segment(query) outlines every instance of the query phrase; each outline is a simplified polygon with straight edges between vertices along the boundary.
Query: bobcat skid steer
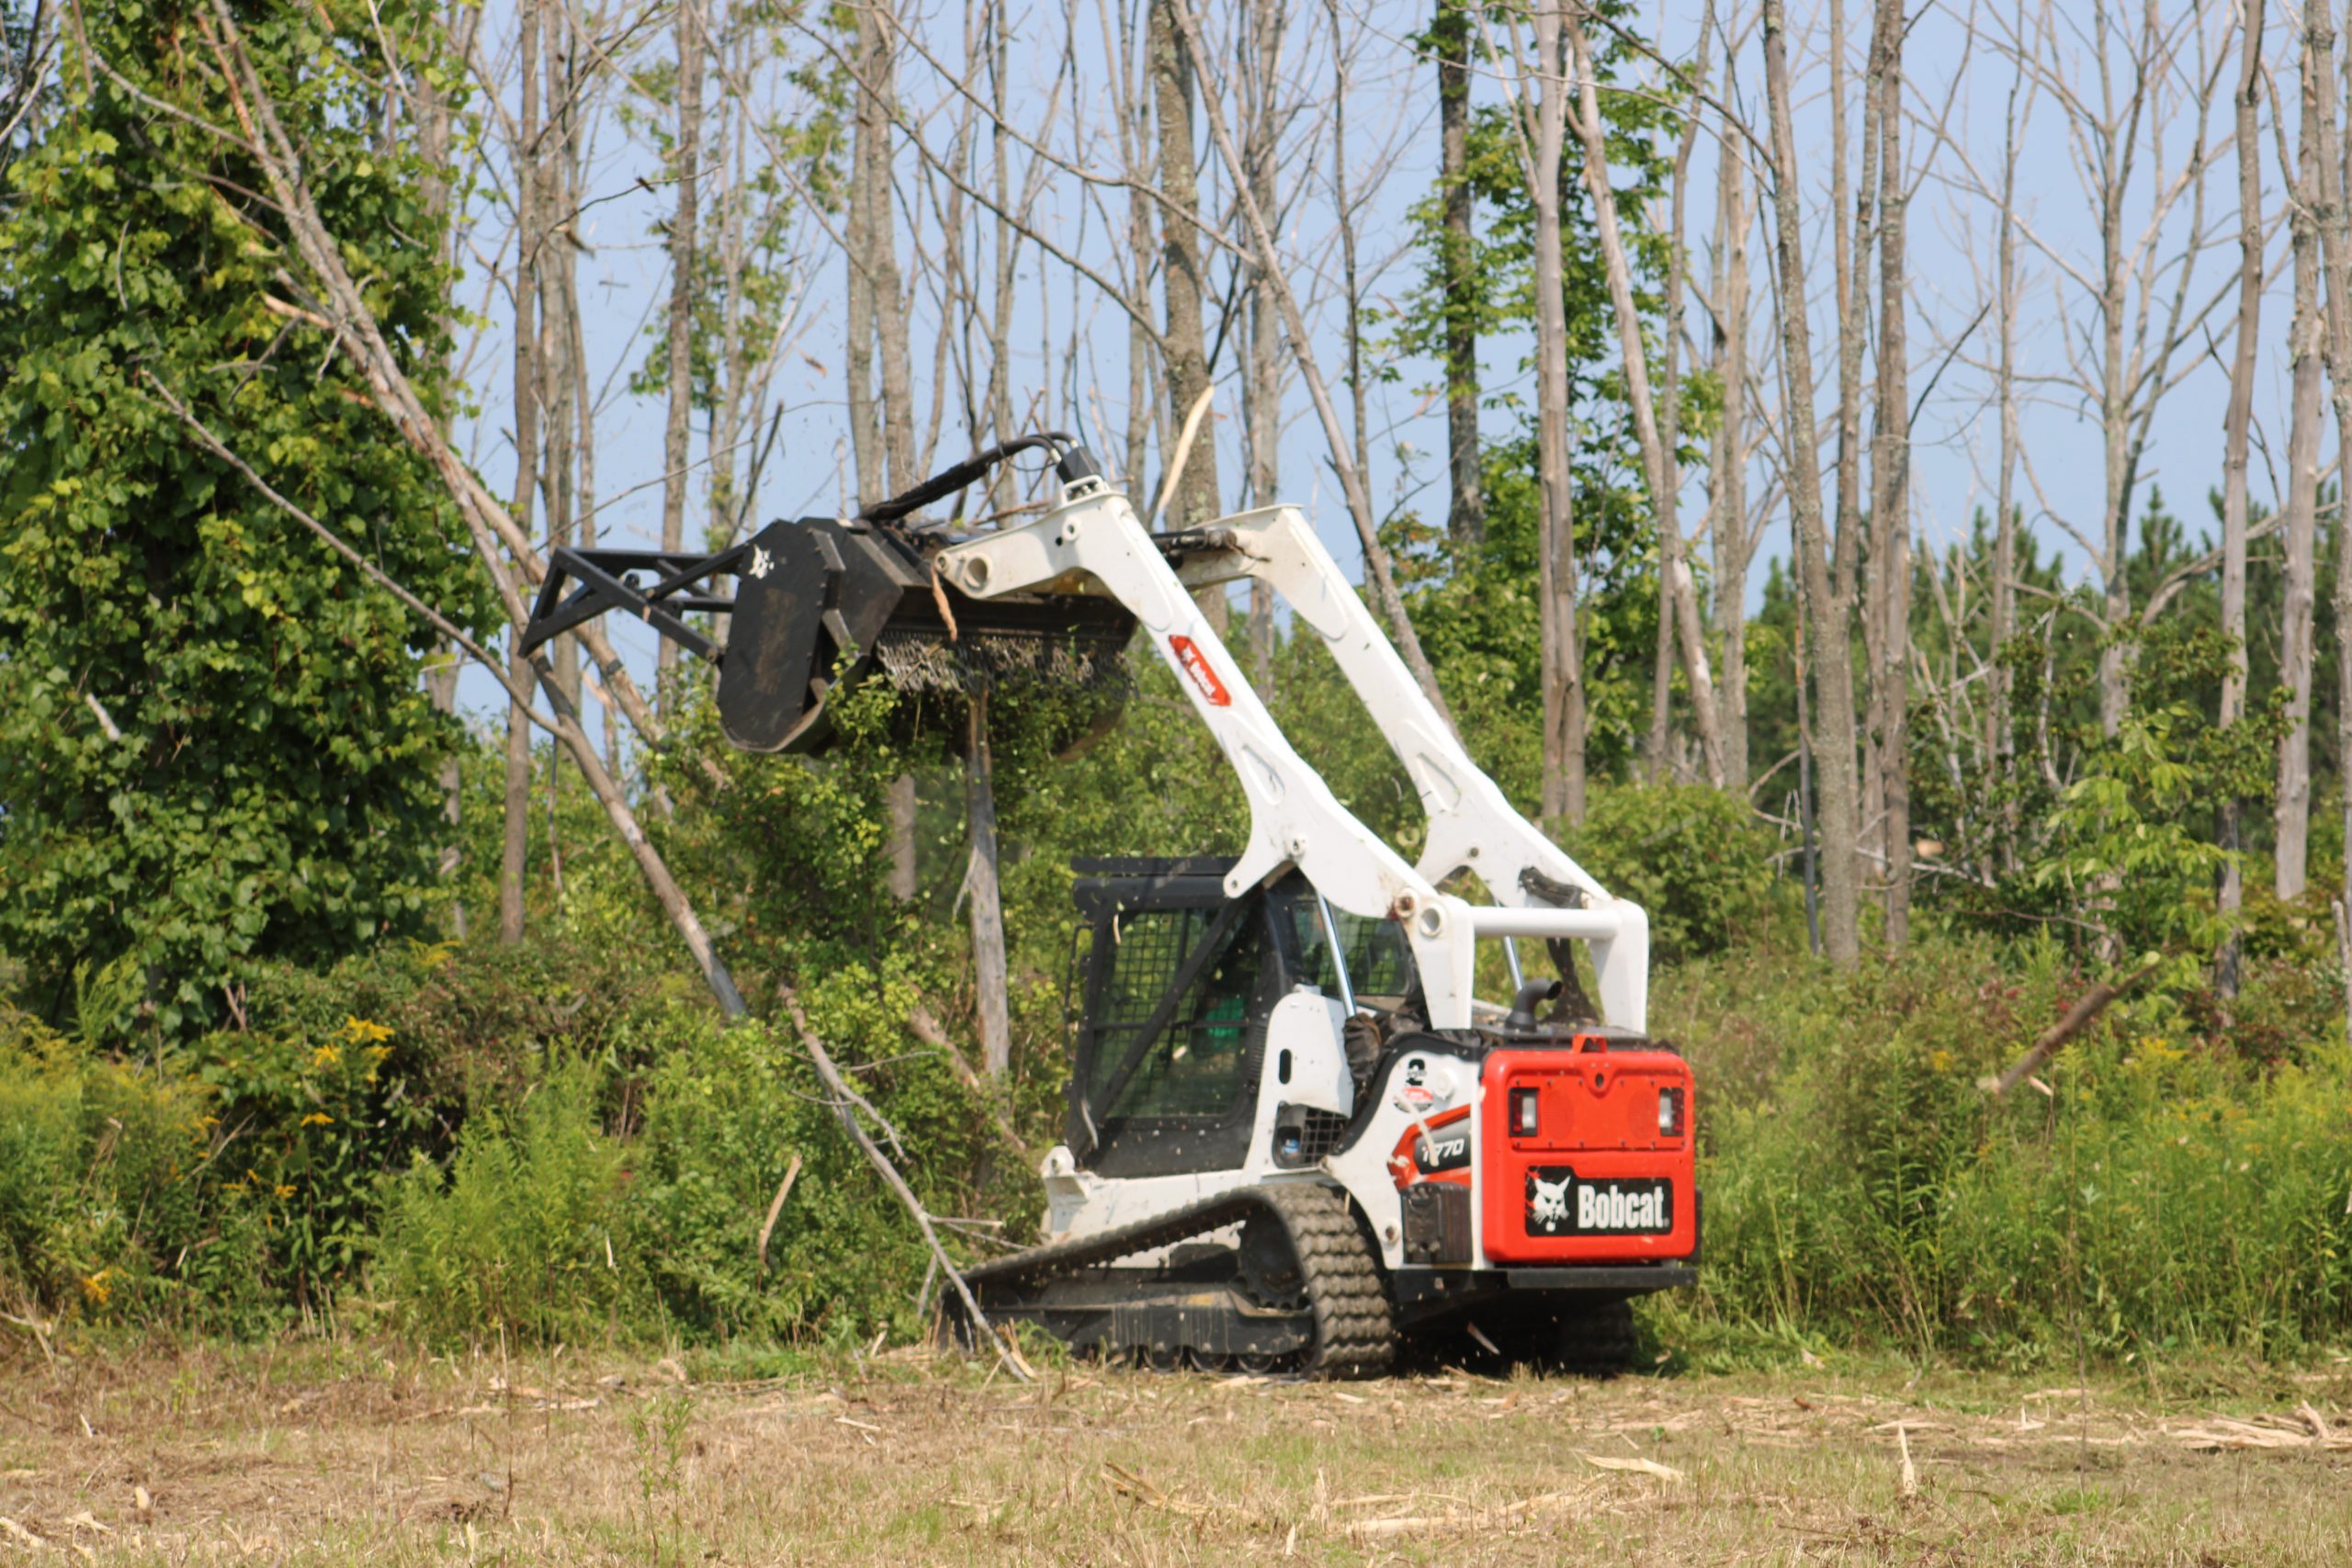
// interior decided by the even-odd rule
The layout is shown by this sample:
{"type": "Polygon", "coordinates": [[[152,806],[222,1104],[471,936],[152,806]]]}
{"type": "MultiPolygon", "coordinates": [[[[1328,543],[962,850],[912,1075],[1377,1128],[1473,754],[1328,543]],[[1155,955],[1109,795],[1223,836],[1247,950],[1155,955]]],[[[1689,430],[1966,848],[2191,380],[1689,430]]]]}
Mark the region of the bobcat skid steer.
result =
{"type": "Polygon", "coordinates": [[[1299,510],[1279,505],[1155,536],[1069,437],[1044,434],[995,448],[858,517],[781,522],[718,556],[557,549],[526,640],[526,649],[611,607],[632,613],[720,666],[716,703],[729,739],[752,750],[817,750],[835,682],[878,677],[920,692],[1025,679],[1115,687],[1124,649],[1138,637],[1169,665],[1239,778],[1249,814],[1244,850],[1233,858],[1081,861],[1074,888],[1085,953],[1072,964],[1073,1047],[1065,1140],[1044,1158],[1045,1242],[967,1271],[985,1313],[1038,1325],[1079,1350],[1149,1362],[1341,1376],[1379,1373],[1408,1336],[1467,1352],[1606,1369],[1631,1352],[1629,1298],[1692,1280],[1701,1239],[1689,1066],[1645,1035],[1648,931],[1642,909],[1610,895],[1510,806],[1435,712],[1299,510]],[[1411,864],[1351,816],[1283,735],[1194,601],[1193,591],[1248,577],[1266,581],[1325,644],[1416,786],[1429,822],[1423,853],[1411,864]],[[1024,449],[1054,453],[1058,500],[1033,520],[967,535],[910,519],[1024,449]],[[1481,942],[1497,944],[1515,993],[1506,1005],[1474,995],[1481,942]],[[1542,942],[1557,978],[1523,978],[1519,942],[1542,942]],[[730,617],[723,649],[681,617],[697,611],[730,617]],[[1579,982],[1577,945],[1589,953],[1595,1000],[1579,982]],[[1475,878],[1489,903],[1443,890],[1475,878]]]}

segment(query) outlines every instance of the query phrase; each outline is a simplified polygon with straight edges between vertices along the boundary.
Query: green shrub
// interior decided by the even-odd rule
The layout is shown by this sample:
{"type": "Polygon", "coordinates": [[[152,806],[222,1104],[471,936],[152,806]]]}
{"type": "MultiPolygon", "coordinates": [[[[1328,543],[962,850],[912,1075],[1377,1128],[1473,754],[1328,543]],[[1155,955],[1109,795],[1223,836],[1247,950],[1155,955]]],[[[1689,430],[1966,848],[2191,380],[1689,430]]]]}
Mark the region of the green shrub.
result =
{"type": "Polygon", "coordinates": [[[254,1261],[269,1245],[267,1198],[229,1173],[235,1139],[213,1113],[213,1099],[202,1083],[140,1066],[91,1057],[0,1003],[0,1296],[51,1319],[198,1331],[250,1331],[269,1315],[266,1284],[254,1261]]]}
{"type": "Polygon", "coordinates": [[[391,1185],[376,1245],[371,1285],[404,1327],[434,1342],[478,1341],[499,1334],[542,1342],[576,1342],[610,1334],[643,1270],[626,1247],[628,1176],[622,1145],[605,1136],[596,1118],[596,1083],[585,1068],[572,1064],[554,1071],[513,1111],[482,1107],[469,1119],[447,1172],[422,1156],[391,1185]]]}
{"type": "Polygon", "coordinates": [[[1737,941],[1761,933],[1776,907],[1770,863],[1772,841],[1739,795],[1700,785],[1625,785],[1595,790],[1583,825],[1558,829],[1570,854],[1613,894],[1642,905],[1649,919],[1653,957],[1665,964],[1726,951],[1737,941]]]}
{"type": "Polygon", "coordinates": [[[760,1024],[702,1031],[671,1049],[648,1084],[643,1133],[632,1153],[641,1205],[637,1221],[645,1259],[664,1315],[687,1332],[704,1336],[868,1337],[876,1324],[905,1319],[923,1268],[921,1243],[827,1105],[821,1084],[796,1045],[783,1046],[760,1024]],[[800,1168],[761,1261],[758,1243],[767,1210],[797,1156],[800,1168]]]}
{"type": "MultiPolygon", "coordinates": [[[[931,1258],[909,1217],[847,1134],[790,1024],[674,1029],[646,1087],[643,1131],[631,1150],[644,1254],[665,1320],[685,1333],[712,1337],[752,1333],[864,1340],[883,1325],[907,1332],[931,1258]],[[761,1266],[756,1243],[769,1206],[795,1155],[802,1163],[761,1266]]],[[[891,1158],[934,1215],[1001,1215],[1025,1228],[1043,1206],[1033,1173],[997,1146],[991,1121],[933,1052],[908,1033],[906,1018],[920,995],[904,967],[850,964],[808,979],[799,998],[839,1067],[889,1121],[900,1141],[891,1158]]]]}
{"type": "Polygon", "coordinates": [[[2352,1055],[2333,1042],[2303,1042],[2294,1065],[2269,1071],[2179,1032],[2183,1010],[2164,996],[2118,1007],[2039,1073],[2048,1095],[2028,1085],[1996,1104],[1979,1087],[2058,1017],[2085,983],[2049,945],[2009,953],[1989,942],[1931,939],[1846,976],[1804,961],[1754,954],[1684,970],[1661,986],[1659,1022],[1682,1041],[1698,1071],[1707,1249],[1700,1291],[1664,1306],[1670,1318],[2026,1364],[2085,1348],[2118,1359],[2195,1345],[2284,1352],[2352,1333],[2352,1219],[2345,1210],[2352,1163],[2352,1055]]]}

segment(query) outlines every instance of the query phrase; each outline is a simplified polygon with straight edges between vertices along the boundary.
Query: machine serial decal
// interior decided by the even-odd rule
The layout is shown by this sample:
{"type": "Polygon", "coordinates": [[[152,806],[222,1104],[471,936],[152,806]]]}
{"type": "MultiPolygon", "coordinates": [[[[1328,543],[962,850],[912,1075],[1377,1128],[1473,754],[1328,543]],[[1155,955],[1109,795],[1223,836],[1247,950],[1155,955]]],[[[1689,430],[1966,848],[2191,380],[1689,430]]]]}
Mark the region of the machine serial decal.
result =
{"type": "Polygon", "coordinates": [[[1671,1182],[1664,1179],[1579,1182],[1572,1167],[1533,1167],[1527,1171],[1525,1225],[1529,1236],[1602,1235],[1664,1235],[1673,1229],[1671,1182]]]}
{"type": "Polygon", "coordinates": [[[1193,640],[1188,637],[1179,634],[1170,637],[1170,646],[1185,672],[1212,705],[1223,707],[1231,705],[1231,695],[1193,640]]]}
{"type": "Polygon", "coordinates": [[[1416,1141],[1413,1160],[1418,1170],[1424,1175],[1467,1168],[1470,1164],[1470,1142],[1467,1126],[1464,1125],[1451,1130],[1432,1133],[1416,1141]]]}

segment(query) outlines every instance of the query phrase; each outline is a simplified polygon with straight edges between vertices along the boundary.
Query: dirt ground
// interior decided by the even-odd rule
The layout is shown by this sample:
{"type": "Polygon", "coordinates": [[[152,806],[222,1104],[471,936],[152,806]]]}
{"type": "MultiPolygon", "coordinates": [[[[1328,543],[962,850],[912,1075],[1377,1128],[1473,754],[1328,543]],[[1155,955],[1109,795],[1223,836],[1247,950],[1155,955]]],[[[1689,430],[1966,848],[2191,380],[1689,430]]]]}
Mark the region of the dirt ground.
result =
{"type": "Polygon", "coordinates": [[[1091,1369],[1044,1370],[1035,1384],[913,1350],[839,1359],[752,1380],[679,1359],[438,1358],[388,1346],[300,1344],[266,1350],[0,1364],[0,1560],[826,1563],[1532,1562],[2338,1563],[2352,1562],[2352,1365],[2227,1371],[2063,1388],[2040,1381],[1834,1363],[1769,1373],[1496,1382],[1461,1373],[1337,1386],[1091,1369]]]}

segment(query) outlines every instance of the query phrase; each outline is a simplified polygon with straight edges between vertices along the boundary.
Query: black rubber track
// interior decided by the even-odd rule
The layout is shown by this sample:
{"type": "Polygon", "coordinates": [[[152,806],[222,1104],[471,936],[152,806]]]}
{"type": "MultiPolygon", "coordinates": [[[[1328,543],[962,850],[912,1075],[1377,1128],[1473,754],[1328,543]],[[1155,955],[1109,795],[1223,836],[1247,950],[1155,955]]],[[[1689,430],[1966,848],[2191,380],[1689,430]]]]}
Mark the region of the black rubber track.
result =
{"type": "Polygon", "coordinates": [[[1343,1196],[1334,1188],[1300,1184],[1275,1184],[1254,1189],[1282,1219],[1302,1269],[1316,1325],[1316,1340],[1302,1371],[1311,1376],[1333,1379],[1374,1377],[1386,1371],[1396,1353],[1396,1337],[1389,1298],[1368,1243],[1343,1196]]]}
{"type": "Polygon", "coordinates": [[[1149,1219],[1073,1239],[1035,1247],[967,1269],[965,1278],[985,1298],[989,1285],[1027,1286],[1218,1229],[1259,1213],[1272,1213],[1282,1225],[1299,1264],[1315,1325],[1315,1343],[1298,1370],[1308,1376],[1337,1379],[1377,1376],[1388,1370],[1397,1341],[1388,1294],[1372,1248],[1340,1189],[1317,1183],[1286,1181],[1239,1188],[1149,1219]]]}

